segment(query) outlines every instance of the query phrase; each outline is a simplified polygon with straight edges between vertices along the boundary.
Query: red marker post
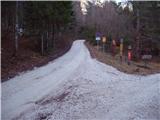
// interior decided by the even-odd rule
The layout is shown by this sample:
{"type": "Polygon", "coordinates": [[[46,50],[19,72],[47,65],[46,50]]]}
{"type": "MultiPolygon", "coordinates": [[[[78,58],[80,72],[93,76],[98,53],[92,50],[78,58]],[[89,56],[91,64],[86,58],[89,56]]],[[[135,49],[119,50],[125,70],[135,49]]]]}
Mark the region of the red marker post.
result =
{"type": "Polygon", "coordinates": [[[129,66],[131,61],[132,55],[131,49],[132,49],[130,45],[128,47],[128,64],[129,66]]]}

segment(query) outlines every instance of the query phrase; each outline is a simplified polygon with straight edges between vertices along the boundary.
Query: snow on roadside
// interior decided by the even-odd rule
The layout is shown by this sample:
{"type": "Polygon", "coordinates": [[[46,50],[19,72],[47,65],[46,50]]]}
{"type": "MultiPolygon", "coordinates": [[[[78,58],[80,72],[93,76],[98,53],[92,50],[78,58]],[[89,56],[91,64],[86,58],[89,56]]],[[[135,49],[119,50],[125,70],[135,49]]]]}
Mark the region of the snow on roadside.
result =
{"type": "Polygon", "coordinates": [[[85,55],[83,51],[83,41],[78,41],[80,42],[74,42],[72,47],[70,51],[63,56],[53,62],[52,62],[45,66],[39,68],[35,70],[27,72],[28,73],[22,73],[22,75],[16,77],[3,83],[2,84],[2,119],[6,119],[6,120],[10,119],[16,114],[24,108],[24,109],[29,108],[27,107],[31,105],[27,103],[33,103],[38,100],[42,97],[49,93],[52,89],[56,89],[57,85],[66,80],[77,68],[81,62],[82,61],[84,61],[85,55]],[[81,52],[81,55],[78,55],[77,52],[81,52]]]}
{"type": "Polygon", "coordinates": [[[83,43],[84,41],[79,41],[74,42],[71,50],[67,54],[43,67],[37,69],[33,71],[28,72],[16,77],[2,84],[2,118],[8,120],[12,118],[16,120],[37,120],[41,119],[52,120],[74,120],[79,119],[86,120],[96,120],[94,119],[103,120],[132,120],[130,119],[139,120],[160,120],[160,74],[156,74],[147,76],[142,76],[130,75],[120,72],[112,67],[99,62],[96,60],[91,58],[88,50],[83,43]]]}

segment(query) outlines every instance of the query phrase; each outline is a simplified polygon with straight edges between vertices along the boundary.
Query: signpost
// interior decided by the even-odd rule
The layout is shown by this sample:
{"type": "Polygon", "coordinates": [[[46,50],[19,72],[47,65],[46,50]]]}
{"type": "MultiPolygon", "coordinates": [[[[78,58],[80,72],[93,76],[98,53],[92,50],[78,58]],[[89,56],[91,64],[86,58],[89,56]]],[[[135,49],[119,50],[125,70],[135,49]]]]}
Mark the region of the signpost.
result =
{"type": "Polygon", "coordinates": [[[106,39],[105,35],[102,39],[102,42],[105,43],[106,43],[106,39]]]}
{"type": "Polygon", "coordinates": [[[116,42],[113,38],[112,43],[112,55],[114,58],[115,54],[116,42]]]}
{"type": "Polygon", "coordinates": [[[97,31],[96,36],[97,48],[98,50],[99,44],[100,39],[101,41],[100,35],[99,31],[98,33],[97,31]]]}
{"type": "Polygon", "coordinates": [[[103,51],[104,53],[105,49],[106,37],[104,37],[106,36],[102,37],[103,47],[103,51]]]}
{"type": "Polygon", "coordinates": [[[132,55],[131,50],[132,48],[130,44],[128,47],[128,64],[129,66],[131,61],[132,55]]]}
{"type": "Polygon", "coordinates": [[[152,55],[142,55],[142,60],[144,60],[145,67],[147,67],[147,62],[152,59],[152,55]]]}
{"type": "Polygon", "coordinates": [[[122,62],[123,50],[123,39],[121,39],[120,42],[120,61],[122,62]]]}
{"type": "Polygon", "coordinates": [[[23,34],[23,30],[24,29],[20,28],[18,30],[19,35],[22,36],[23,34]]]}

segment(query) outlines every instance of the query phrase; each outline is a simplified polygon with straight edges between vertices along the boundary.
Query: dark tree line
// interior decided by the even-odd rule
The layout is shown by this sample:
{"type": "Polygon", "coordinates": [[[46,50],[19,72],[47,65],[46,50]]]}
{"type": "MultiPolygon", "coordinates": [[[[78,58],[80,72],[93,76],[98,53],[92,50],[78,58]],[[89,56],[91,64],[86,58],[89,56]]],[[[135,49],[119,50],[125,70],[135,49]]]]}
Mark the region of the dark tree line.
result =
{"type": "Polygon", "coordinates": [[[160,46],[160,11],[160,2],[158,1],[146,1],[148,2],[142,1],[137,1],[135,2],[131,2],[133,6],[133,10],[134,16],[133,20],[134,24],[134,27],[136,31],[135,42],[135,53],[137,57],[140,57],[140,53],[141,53],[148,49],[148,51],[154,51],[152,52],[156,55],[160,54],[158,53],[160,46]]]}
{"type": "Polygon", "coordinates": [[[49,51],[50,49],[55,48],[56,41],[64,32],[68,32],[68,29],[75,27],[75,33],[80,34],[83,36],[91,38],[92,42],[95,42],[95,32],[98,31],[107,36],[109,40],[114,39],[118,40],[123,37],[126,45],[131,44],[133,47],[135,56],[139,59],[141,52],[145,49],[150,49],[153,51],[159,51],[160,45],[160,11],[160,1],[152,1],[148,2],[142,1],[128,1],[121,3],[117,4],[112,1],[106,1],[103,3],[97,0],[86,2],[86,14],[82,14],[82,9],[81,7],[82,3],[77,1],[73,2],[69,1],[60,1],[62,2],[54,1],[38,1],[18,1],[6,2],[2,1],[1,4],[2,12],[1,16],[2,20],[1,23],[2,27],[2,41],[4,41],[4,36],[11,36],[12,40],[11,40],[15,45],[15,54],[19,47],[19,38],[21,37],[20,33],[22,30],[23,36],[35,37],[36,40],[30,42],[37,47],[42,54],[43,54],[49,51]]]}
{"type": "MultiPolygon", "coordinates": [[[[124,9],[120,4],[116,4],[115,2],[111,1],[105,1],[104,3],[98,2],[100,1],[95,2],[91,1],[92,2],[88,1],[86,4],[87,13],[82,16],[84,17],[81,17],[82,15],[78,13],[81,19],[81,22],[80,20],[77,22],[81,23],[81,27],[82,29],[84,28],[89,30],[88,35],[94,37],[96,31],[99,31],[101,34],[106,36],[109,37],[109,36],[115,39],[117,39],[122,36],[123,36],[126,38],[130,37],[132,35],[128,32],[131,31],[133,31],[133,26],[131,23],[131,18],[133,14],[132,11],[131,13],[128,7],[130,6],[126,6],[124,9]],[[89,34],[90,33],[91,31],[91,34],[89,34]]],[[[92,39],[94,39],[93,37],[92,39]]]]}
{"type": "MultiPolygon", "coordinates": [[[[99,32],[103,35],[107,36],[107,39],[110,40],[115,39],[119,41],[123,37],[125,46],[132,45],[134,56],[139,59],[143,51],[151,51],[157,55],[160,47],[160,13],[160,2],[158,1],[144,2],[146,1],[127,1],[118,3],[118,4],[113,1],[107,1],[103,2],[103,3],[97,0],[93,0],[95,1],[88,1],[86,4],[87,13],[82,15],[77,12],[76,11],[76,15],[82,19],[78,19],[77,23],[79,23],[79,31],[80,31],[85,34],[85,38],[87,36],[92,43],[96,44],[95,38],[95,34],[97,30],[99,32]]],[[[81,4],[77,2],[76,4],[81,4]]]]}
{"type": "Polygon", "coordinates": [[[15,45],[15,54],[18,50],[19,38],[21,37],[21,33],[24,36],[29,36],[27,37],[34,36],[38,40],[34,41],[30,41],[33,43],[31,44],[35,44],[42,54],[55,47],[55,42],[56,38],[55,37],[61,36],[61,35],[63,31],[67,31],[73,22],[74,16],[73,17],[72,2],[70,1],[60,1],[62,2],[54,1],[25,1],[20,1],[14,2],[16,1],[10,2],[1,1],[2,11],[2,42],[3,40],[3,36],[5,36],[8,34],[12,35],[12,41],[14,41],[15,45]]]}

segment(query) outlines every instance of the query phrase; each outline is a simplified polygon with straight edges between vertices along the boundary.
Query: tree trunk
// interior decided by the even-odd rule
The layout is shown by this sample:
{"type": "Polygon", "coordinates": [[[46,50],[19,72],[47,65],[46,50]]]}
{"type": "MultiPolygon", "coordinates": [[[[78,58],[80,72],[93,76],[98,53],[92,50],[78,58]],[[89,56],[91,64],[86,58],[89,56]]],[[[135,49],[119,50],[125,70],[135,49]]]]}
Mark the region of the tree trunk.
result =
{"type": "Polygon", "coordinates": [[[139,60],[140,56],[140,20],[139,9],[137,9],[137,36],[136,47],[136,51],[137,57],[139,60]]]}
{"type": "Polygon", "coordinates": [[[19,26],[18,21],[19,23],[18,18],[18,1],[16,1],[16,18],[15,31],[15,56],[18,50],[18,28],[19,26]]]}
{"type": "Polygon", "coordinates": [[[44,35],[42,33],[41,38],[41,54],[44,55],[44,35]]]}
{"type": "Polygon", "coordinates": [[[54,22],[53,29],[53,47],[55,50],[55,30],[56,32],[55,28],[56,26],[54,22]]]}
{"type": "Polygon", "coordinates": [[[47,43],[46,47],[48,48],[46,48],[48,52],[49,41],[49,37],[48,30],[46,31],[46,36],[47,40],[45,41],[47,42],[46,45],[47,43]]]}
{"type": "Polygon", "coordinates": [[[53,35],[52,31],[53,27],[52,29],[52,25],[51,23],[50,30],[50,42],[51,44],[50,45],[52,49],[53,45],[53,40],[52,39],[53,35]]]}

